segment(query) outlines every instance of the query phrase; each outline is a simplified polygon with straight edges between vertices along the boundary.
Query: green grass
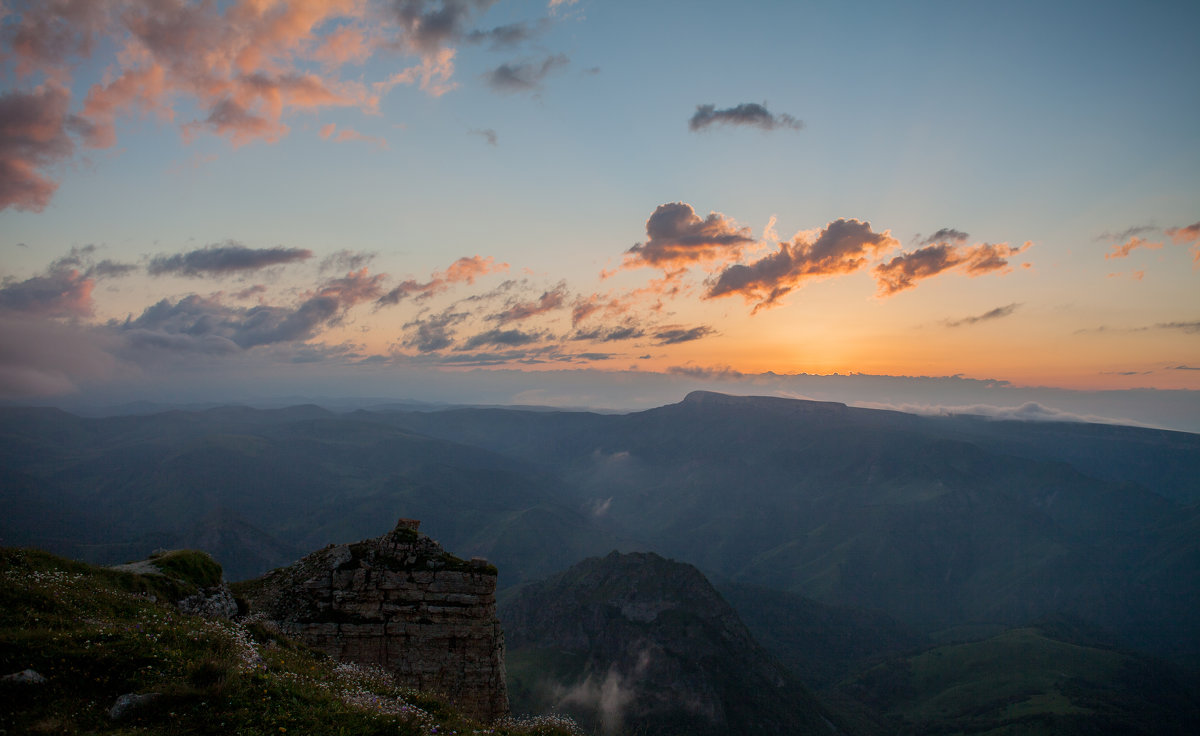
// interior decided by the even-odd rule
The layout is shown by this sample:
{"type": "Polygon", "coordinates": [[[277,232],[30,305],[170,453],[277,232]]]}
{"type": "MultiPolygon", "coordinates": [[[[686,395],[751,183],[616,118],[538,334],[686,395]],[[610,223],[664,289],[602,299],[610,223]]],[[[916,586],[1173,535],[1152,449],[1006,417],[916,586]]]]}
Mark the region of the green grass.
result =
{"type": "MultiPolygon", "coordinates": [[[[32,669],[48,679],[43,685],[0,683],[0,734],[237,734],[248,736],[323,734],[350,736],[483,733],[557,736],[575,733],[572,723],[547,719],[486,726],[467,719],[434,697],[398,687],[384,670],[339,663],[277,633],[269,622],[209,620],[179,613],[171,603],[189,586],[169,577],[118,572],[74,562],[34,550],[0,549],[0,675],[32,669]],[[119,721],[110,720],[106,711],[124,693],[159,693],[158,697],[119,721]]],[[[160,555],[171,571],[198,585],[212,580],[211,558],[186,551],[160,555]]]]}
{"type": "Polygon", "coordinates": [[[222,567],[205,552],[190,550],[173,550],[152,555],[150,560],[165,575],[188,582],[201,588],[206,588],[220,585],[222,578],[222,567]]]}
{"type": "Polygon", "coordinates": [[[1194,683],[1178,678],[1165,664],[1125,652],[1056,639],[1039,627],[1012,629],[983,640],[939,646],[913,656],[890,660],[841,685],[841,691],[885,714],[889,725],[879,733],[964,734],[1083,734],[1192,734],[1197,717],[1194,683]]]}

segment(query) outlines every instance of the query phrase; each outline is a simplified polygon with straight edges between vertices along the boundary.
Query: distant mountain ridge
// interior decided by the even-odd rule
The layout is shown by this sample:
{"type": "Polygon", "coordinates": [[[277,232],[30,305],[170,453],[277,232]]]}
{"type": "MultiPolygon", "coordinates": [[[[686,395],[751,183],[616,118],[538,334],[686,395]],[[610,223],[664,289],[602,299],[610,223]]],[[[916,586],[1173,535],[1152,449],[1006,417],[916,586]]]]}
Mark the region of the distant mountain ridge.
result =
{"type": "Polygon", "coordinates": [[[932,417],[773,397],[733,397],[699,391],[677,404],[625,415],[488,409],[333,413],[312,405],[275,410],[232,408],[89,420],[48,409],[0,409],[1,539],[103,561],[121,561],[198,539],[213,540],[231,579],[257,574],[310,547],[367,537],[380,517],[418,516],[448,547],[489,558],[501,568],[501,587],[544,576],[588,556],[616,549],[649,549],[686,561],[723,580],[798,594],[827,605],[879,611],[924,634],[971,622],[1013,626],[1056,612],[1073,613],[1118,633],[1127,646],[1200,662],[1200,634],[1193,623],[1200,577],[1200,435],[1125,427],[932,417]]]}

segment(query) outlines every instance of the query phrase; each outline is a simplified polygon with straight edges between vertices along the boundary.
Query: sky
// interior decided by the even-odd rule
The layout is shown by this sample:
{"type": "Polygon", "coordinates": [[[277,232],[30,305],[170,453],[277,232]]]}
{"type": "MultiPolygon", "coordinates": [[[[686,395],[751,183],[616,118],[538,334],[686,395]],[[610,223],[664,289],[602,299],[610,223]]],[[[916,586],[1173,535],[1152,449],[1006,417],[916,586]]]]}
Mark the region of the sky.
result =
{"type": "Polygon", "coordinates": [[[632,408],[676,401],[690,388],[787,395],[932,411],[956,407],[1039,416],[1076,415],[1200,431],[1200,53],[1197,3],[624,2],[617,0],[8,0],[0,28],[0,398],[12,402],[214,401],[293,396],[346,396],[632,408]]]}

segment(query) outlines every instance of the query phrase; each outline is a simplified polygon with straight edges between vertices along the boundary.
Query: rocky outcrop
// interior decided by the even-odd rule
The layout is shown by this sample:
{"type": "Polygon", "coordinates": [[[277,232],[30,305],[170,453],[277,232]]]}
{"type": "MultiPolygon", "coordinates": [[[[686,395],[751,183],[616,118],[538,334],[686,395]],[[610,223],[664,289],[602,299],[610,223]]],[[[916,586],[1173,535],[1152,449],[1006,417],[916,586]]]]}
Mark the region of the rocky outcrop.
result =
{"type": "Polygon", "coordinates": [[[466,714],[487,722],[508,714],[508,701],[505,683],[503,634],[495,610],[496,569],[480,558],[464,561],[446,553],[437,542],[419,533],[417,521],[401,519],[395,529],[384,536],[346,545],[333,545],[239,587],[239,592],[252,612],[262,612],[286,633],[340,660],[382,666],[395,674],[402,685],[443,696],[466,714]]]}

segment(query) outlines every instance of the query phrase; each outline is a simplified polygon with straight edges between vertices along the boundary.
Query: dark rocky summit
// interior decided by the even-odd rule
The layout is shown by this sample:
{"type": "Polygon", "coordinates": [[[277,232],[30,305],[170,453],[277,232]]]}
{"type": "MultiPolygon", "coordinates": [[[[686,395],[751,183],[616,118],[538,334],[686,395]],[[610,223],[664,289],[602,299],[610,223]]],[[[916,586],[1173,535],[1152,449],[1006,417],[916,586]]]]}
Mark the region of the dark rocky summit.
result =
{"type": "Polygon", "coordinates": [[[605,733],[651,733],[659,735],[832,734],[840,731],[808,691],[756,643],[737,615],[696,568],[649,553],[613,554],[583,561],[563,573],[525,587],[504,604],[501,611],[509,637],[514,709],[538,712],[564,710],[584,724],[605,733]]]}
{"type": "Polygon", "coordinates": [[[394,530],[380,537],[344,545],[331,545],[288,566],[236,586],[252,613],[263,613],[286,633],[337,659],[385,667],[405,686],[445,696],[465,714],[488,722],[509,713],[505,680],[503,635],[495,611],[496,569],[483,559],[462,560],[445,552],[440,544],[417,531],[419,522],[402,518],[394,530]]]}

